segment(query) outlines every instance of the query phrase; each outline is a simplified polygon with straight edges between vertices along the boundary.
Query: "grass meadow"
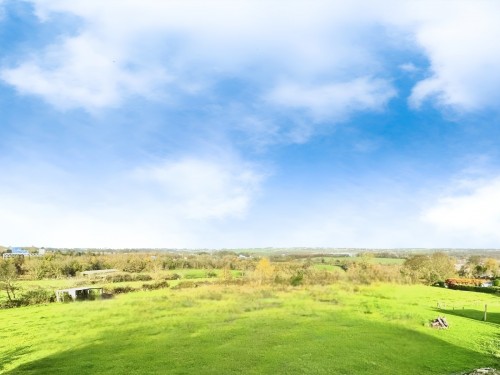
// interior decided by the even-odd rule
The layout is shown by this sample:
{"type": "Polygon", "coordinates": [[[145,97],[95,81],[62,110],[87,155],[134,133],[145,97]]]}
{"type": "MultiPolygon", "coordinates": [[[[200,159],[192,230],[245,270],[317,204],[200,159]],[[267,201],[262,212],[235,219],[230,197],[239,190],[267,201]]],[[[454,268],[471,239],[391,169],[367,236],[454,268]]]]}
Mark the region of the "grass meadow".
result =
{"type": "Polygon", "coordinates": [[[110,300],[87,301],[33,306],[0,311],[0,373],[10,374],[456,374],[474,368],[487,366],[500,367],[500,299],[491,295],[429,287],[386,284],[359,286],[341,283],[334,285],[291,288],[241,285],[209,285],[187,289],[166,289],[121,294],[110,300]],[[451,327],[447,330],[430,329],[427,322],[439,315],[446,316],[451,327]],[[488,322],[481,321],[484,303],[488,304],[488,322]],[[437,310],[438,302],[444,310],[437,310]]]}

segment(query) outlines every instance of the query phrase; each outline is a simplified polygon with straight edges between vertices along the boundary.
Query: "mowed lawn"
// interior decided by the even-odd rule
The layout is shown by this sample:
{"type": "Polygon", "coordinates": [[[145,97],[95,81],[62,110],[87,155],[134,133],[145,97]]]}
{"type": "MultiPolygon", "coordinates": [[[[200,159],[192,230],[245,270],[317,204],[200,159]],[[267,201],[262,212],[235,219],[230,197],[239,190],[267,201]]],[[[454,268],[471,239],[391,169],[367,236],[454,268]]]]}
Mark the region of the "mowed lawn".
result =
{"type": "Polygon", "coordinates": [[[291,288],[282,290],[265,287],[207,285],[193,289],[169,289],[120,295],[111,300],[94,301],[27,307],[0,311],[0,373],[11,374],[413,374],[452,374],[478,367],[500,367],[500,298],[490,295],[419,286],[380,285],[356,286],[343,285],[291,288]],[[447,331],[428,328],[427,321],[444,314],[452,326],[447,331]],[[491,322],[481,322],[481,310],[487,302],[491,322]],[[438,302],[450,311],[436,311],[438,302]]]}

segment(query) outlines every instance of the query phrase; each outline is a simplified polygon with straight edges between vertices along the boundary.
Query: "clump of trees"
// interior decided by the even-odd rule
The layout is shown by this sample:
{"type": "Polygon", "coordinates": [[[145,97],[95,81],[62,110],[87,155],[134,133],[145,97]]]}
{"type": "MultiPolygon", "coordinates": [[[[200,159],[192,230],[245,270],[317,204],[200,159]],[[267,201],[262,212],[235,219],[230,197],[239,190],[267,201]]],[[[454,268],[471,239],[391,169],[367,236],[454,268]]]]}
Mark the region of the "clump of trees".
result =
{"type": "Polygon", "coordinates": [[[468,278],[474,278],[486,276],[491,277],[500,277],[500,263],[496,259],[492,258],[488,258],[482,257],[478,255],[473,255],[468,257],[467,261],[465,263],[461,268],[459,272],[460,276],[468,278]]]}
{"type": "MultiPolygon", "coordinates": [[[[228,251],[216,253],[109,252],[94,253],[90,252],[55,252],[33,257],[15,257],[0,261],[0,288],[6,295],[9,302],[20,300],[22,295],[18,288],[18,279],[28,279],[65,278],[78,276],[81,271],[91,270],[116,269],[122,272],[100,276],[99,282],[118,283],[126,281],[154,281],[160,283],[180,278],[183,273],[173,270],[198,269],[206,270],[203,278],[210,278],[210,281],[199,281],[205,283],[272,285],[283,286],[324,285],[345,281],[355,284],[369,284],[374,282],[419,283],[432,284],[456,276],[455,259],[444,253],[420,254],[409,256],[403,265],[391,264],[378,264],[373,260],[374,254],[369,252],[339,260],[332,260],[327,257],[268,257],[242,256],[233,252],[228,251]]],[[[471,274],[475,276],[486,271],[498,275],[498,263],[495,259],[470,257],[460,271],[461,274],[471,274]]],[[[50,297],[43,291],[37,291],[28,296],[27,301],[46,301],[50,297]]],[[[178,287],[193,287],[200,284],[182,280],[178,287]]],[[[115,293],[126,291],[123,286],[117,285],[113,287],[115,293]]],[[[151,289],[148,283],[143,289],[151,289]]],[[[85,280],[86,284],[96,280],[85,280]]]]}
{"type": "Polygon", "coordinates": [[[31,279],[64,278],[77,276],[79,272],[91,270],[115,269],[130,273],[153,273],[165,270],[194,269],[203,269],[210,270],[221,269],[245,271],[255,269],[255,261],[251,259],[240,259],[236,254],[176,254],[142,253],[115,253],[101,254],[72,252],[74,253],[49,253],[43,256],[24,258],[20,257],[11,259],[23,259],[22,274],[27,278],[31,279]]]}
{"type": "Polygon", "coordinates": [[[435,284],[437,282],[443,281],[456,275],[455,260],[446,254],[441,252],[436,252],[430,255],[426,254],[421,254],[412,256],[405,261],[402,270],[402,274],[408,282],[414,283],[418,282],[422,282],[429,285],[435,284]]]}

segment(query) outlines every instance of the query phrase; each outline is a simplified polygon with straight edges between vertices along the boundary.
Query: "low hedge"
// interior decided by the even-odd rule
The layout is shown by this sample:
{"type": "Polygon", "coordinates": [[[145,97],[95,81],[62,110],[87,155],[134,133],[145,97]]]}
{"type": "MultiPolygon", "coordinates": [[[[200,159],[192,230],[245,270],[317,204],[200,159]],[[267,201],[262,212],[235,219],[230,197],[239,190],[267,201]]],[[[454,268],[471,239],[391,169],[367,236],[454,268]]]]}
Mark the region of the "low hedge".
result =
{"type": "Polygon", "coordinates": [[[167,288],[169,287],[169,285],[167,281],[160,281],[150,284],[143,284],[142,287],[143,290],[154,290],[158,289],[167,288]]]}
{"type": "Polygon", "coordinates": [[[120,273],[116,273],[118,274],[113,274],[107,275],[104,277],[104,281],[115,283],[121,282],[140,281],[148,281],[153,280],[151,276],[147,274],[140,274],[120,273]]]}
{"type": "Polygon", "coordinates": [[[459,285],[451,284],[447,286],[450,289],[458,290],[471,291],[485,293],[496,294],[500,294],[500,287],[484,287],[468,285],[459,285]]]}
{"type": "Polygon", "coordinates": [[[24,306],[41,304],[55,302],[56,297],[53,291],[51,290],[40,288],[36,288],[25,292],[18,298],[14,300],[10,301],[6,301],[0,304],[0,308],[4,309],[7,308],[19,307],[24,306]]]}

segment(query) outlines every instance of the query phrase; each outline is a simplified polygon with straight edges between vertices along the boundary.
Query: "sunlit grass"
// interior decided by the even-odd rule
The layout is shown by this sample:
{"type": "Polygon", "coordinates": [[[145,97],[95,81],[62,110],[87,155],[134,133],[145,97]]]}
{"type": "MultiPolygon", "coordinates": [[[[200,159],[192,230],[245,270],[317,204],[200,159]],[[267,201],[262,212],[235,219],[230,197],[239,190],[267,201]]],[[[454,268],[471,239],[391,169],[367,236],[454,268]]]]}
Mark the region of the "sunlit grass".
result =
{"type": "Polygon", "coordinates": [[[109,300],[27,307],[1,311],[0,345],[1,371],[11,374],[76,374],[124,373],[227,374],[302,374],[307,373],[330,374],[448,374],[479,366],[498,365],[494,350],[500,330],[500,325],[436,310],[437,303],[475,306],[488,303],[490,314],[500,314],[499,298],[489,295],[418,286],[398,286],[394,285],[358,286],[345,284],[323,287],[279,288],[240,286],[205,286],[193,289],[172,290],[167,289],[121,295],[109,300]],[[433,330],[427,326],[428,320],[445,313],[451,326],[450,330],[433,330]]]}

